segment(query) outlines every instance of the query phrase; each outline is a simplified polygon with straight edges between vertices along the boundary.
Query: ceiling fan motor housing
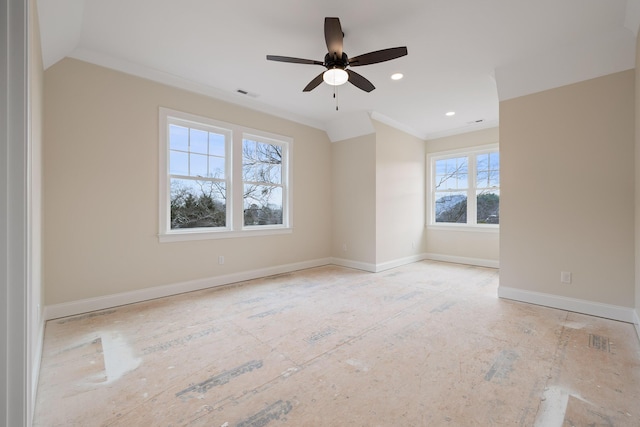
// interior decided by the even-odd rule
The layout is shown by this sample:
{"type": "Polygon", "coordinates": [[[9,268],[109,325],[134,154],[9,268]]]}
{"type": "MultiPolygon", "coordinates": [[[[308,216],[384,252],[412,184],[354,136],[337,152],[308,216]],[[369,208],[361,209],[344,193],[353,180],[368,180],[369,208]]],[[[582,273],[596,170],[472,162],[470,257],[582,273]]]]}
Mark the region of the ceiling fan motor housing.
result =
{"type": "Polygon", "coordinates": [[[341,58],[337,58],[335,53],[326,53],[324,60],[324,64],[327,69],[337,68],[344,69],[349,65],[349,62],[347,54],[343,52],[341,58]]]}

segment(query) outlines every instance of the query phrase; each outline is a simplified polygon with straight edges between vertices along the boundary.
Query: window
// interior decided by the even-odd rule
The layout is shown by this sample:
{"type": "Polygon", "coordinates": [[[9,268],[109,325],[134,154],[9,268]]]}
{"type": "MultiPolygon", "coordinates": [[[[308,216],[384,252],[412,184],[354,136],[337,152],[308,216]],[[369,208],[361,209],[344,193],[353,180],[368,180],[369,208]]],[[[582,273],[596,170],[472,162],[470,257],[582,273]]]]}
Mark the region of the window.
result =
{"type": "Polygon", "coordinates": [[[499,165],[499,153],[496,145],[490,145],[473,150],[457,151],[428,155],[428,164],[430,169],[428,186],[429,192],[429,225],[453,226],[457,225],[474,226],[490,228],[496,228],[499,223],[500,170],[499,165]]]}
{"type": "Polygon", "coordinates": [[[226,205],[228,184],[226,158],[231,134],[228,130],[186,122],[175,118],[168,118],[170,217],[170,230],[193,228],[226,228],[228,221],[226,205]]]}
{"type": "Polygon", "coordinates": [[[243,139],[243,188],[244,226],[283,224],[283,219],[282,145],[274,141],[269,142],[254,136],[243,139]]]}
{"type": "Polygon", "coordinates": [[[291,228],[290,210],[289,158],[292,142],[289,138],[167,109],[160,108],[160,241],[169,241],[215,238],[290,232],[291,228]]]}

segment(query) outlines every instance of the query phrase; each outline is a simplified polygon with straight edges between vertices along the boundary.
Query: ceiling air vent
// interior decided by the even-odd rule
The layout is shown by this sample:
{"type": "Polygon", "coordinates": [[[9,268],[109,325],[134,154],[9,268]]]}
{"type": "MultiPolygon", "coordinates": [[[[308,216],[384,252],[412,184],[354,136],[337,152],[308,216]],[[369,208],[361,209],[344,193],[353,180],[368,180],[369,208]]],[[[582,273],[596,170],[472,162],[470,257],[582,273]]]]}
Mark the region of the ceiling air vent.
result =
{"type": "Polygon", "coordinates": [[[257,94],[249,92],[245,90],[241,89],[237,89],[236,92],[242,95],[244,95],[249,96],[253,98],[257,98],[258,96],[257,94]]]}
{"type": "Polygon", "coordinates": [[[484,122],[484,119],[480,119],[476,120],[467,122],[468,125],[472,125],[477,124],[484,122]]]}

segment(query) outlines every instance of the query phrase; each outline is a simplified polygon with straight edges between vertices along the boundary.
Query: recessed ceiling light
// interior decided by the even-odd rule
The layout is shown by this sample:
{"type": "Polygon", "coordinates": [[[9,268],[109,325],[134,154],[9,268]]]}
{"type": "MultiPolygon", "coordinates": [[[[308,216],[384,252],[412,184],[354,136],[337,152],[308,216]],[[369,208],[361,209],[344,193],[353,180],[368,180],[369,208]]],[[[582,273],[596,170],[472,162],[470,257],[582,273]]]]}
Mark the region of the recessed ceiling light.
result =
{"type": "Polygon", "coordinates": [[[456,113],[454,111],[450,111],[445,114],[445,115],[451,117],[449,116],[454,116],[456,113]]]}
{"type": "Polygon", "coordinates": [[[403,78],[403,74],[401,73],[395,73],[391,75],[391,79],[394,80],[399,80],[403,78]]]}

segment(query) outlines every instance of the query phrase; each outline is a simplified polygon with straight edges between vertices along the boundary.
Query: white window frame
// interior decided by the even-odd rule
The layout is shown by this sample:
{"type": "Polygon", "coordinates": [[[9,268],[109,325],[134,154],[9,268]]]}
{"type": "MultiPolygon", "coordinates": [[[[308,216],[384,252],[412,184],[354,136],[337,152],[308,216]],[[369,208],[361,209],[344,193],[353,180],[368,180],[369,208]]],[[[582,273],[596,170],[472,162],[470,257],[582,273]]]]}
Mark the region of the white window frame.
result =
{"type": "Polygon", "coordinates": [[[292,233],[292,223],[292,187],[291,179],[293,138],[270,133],[205,117],[160,107],[159,114],[159,228],[158,238],[160,242],[168,242],[257,236],[292,233]],[[226,227],[170,229],[170,185],[169,162],[169,125],[173,123],[180,124],[194,128],[205,129],[225,134],[226,138],[225,151],[225,176],[227,197],[226,204],[226,227]],[[242,143],[244,137],[282,146],[283,224],[245,227],[243,209],[242,143]]]}
{"type": "Polygon", "coordinates": [[[495,143],[485,145],[451,150],[427,154],[427,167],[428,169],[426,186],[427,190],[427,222],[426,226],[433,229],[462,231],[499,232],[499,224],[477,224],[477,176],[476,172],[477,156],[483,154],[499,151],[499,145],[495,143]],[[436,222],[435,217],[435,212],[436,192],[434,187],[436,170],[435,165],[436,161],[443,160],[456,157],[468,157],[468,174],[469,184],[467,190],[467,223],[448,223],[436,222]]]}

